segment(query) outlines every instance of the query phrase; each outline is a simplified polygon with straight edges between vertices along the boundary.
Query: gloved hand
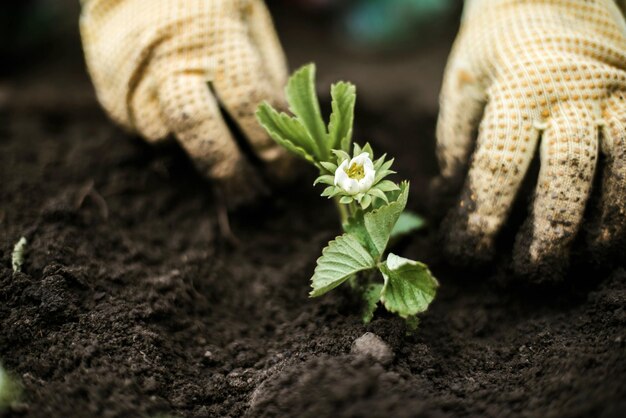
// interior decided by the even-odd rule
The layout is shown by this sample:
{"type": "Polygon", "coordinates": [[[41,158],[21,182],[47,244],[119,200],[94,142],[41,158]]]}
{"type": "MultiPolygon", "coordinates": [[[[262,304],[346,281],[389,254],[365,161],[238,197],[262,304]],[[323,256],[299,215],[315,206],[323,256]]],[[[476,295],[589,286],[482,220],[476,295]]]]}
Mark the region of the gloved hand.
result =
{"type": "Polygon", "coordinates": [[[191,157],[199,170],[223,188],[229,203],[236,204],[253,196],[263,187],[263,183],[242,152],[219,111],[222,105],[247,138],[251,149],[267,167],[270,174],[278,177],[287,175],[290,158],[270,139],[255,120],[256,106],[264,100],[280,107],[283,102],[282,93],[287,77],[286,61],[269,14],[262,0],[84,0],[80,25],[86,60],[99,100],[114,121],[131,131],[139,133],[149,141],[157,141],[173,134],[191,157]]]}
{"type": "Polygon", "coordinates": [[[438,152],[443,178],[449,180],[460,177],[473,149],[473,133],[479,124],[478,135],[461,199],[448,216],[446,226],[450,253],[488,259],[492,252],[495,237],[505,221],[536,149],[540,151],[540,169],[530,215],[517,238],[514,251],[514,265],[517,272],[541,280],[543,276],[560,276],[566,266],[572,242],[579,231],[600,155],[605,156],[598,208],[592,208],[593,217],[590,240],[593,246],[607,250],[618,244],[623,252],[626,229],[626,23],[614,0],[467,0],[461,28],[446,69],[440,100],[440,113],[437,130],[438,152]]]}

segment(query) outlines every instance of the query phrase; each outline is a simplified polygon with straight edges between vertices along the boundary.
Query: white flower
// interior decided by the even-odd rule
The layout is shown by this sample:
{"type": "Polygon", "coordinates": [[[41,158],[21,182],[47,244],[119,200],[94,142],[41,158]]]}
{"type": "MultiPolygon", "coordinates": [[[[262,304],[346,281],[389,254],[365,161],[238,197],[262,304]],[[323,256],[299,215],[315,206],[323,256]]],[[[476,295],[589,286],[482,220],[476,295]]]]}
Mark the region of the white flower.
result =
{"type": "Polygon", "coordinates": [[[350,160],[344,160],[335,171],[334,184],[342,189],[349,195],[355,195],[366,192],[371,188],[374,182],[376,173],[374,168],[374,164],[370,158],[368,153],[364,152],[350,160]]]}

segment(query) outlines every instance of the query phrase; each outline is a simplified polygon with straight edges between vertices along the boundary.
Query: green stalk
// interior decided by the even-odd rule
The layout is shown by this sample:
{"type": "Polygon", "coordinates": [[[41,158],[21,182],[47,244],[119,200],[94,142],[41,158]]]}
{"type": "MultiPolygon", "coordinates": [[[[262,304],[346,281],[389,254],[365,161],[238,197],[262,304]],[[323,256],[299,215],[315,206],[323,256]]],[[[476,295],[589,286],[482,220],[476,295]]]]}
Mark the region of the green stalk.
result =
{"type": "Polygon", "coordinates": [[[333,200],[339,213],[342,225],[346,224],[349,218],[349,214],[347,209],[345,205],[344,205],[339,202],[340,198],[334,197],[333,200]]]}
{"type": "Polygon", "coordinates": [[[350,215],[353,216],[355,215],[358,209],[358,207],[354,200],[352,201],[349,206],[350,215]]]}

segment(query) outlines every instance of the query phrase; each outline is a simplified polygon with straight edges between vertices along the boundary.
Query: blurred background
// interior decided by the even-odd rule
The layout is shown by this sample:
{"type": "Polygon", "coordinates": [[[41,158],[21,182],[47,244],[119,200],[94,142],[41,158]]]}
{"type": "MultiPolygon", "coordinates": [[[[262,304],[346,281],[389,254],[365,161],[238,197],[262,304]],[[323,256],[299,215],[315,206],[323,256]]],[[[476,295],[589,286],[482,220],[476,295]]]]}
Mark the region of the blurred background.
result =
{"type": "MultiPolygon", "coordinates": [[[[271,9],[292,68],[309,61],[318,62],[320,83],[325,85],[337,79],[348,79],[356,83],[363,98],[373,105],[384,107],[398,105],[432,111],[436,108],[437,93],[445,60],[455,33],[462,4],[460,0],[268,0],[271,9]]],[[[56,91],[62,92],[61,101],[67,104],[88,99],[92,92],[85,74],[78,30],[79,0],[21,0],[0,2],[0,51],[4,63],[0,68],[0,106],[21,106],[28,102],[44,105],[56,91]]]]}

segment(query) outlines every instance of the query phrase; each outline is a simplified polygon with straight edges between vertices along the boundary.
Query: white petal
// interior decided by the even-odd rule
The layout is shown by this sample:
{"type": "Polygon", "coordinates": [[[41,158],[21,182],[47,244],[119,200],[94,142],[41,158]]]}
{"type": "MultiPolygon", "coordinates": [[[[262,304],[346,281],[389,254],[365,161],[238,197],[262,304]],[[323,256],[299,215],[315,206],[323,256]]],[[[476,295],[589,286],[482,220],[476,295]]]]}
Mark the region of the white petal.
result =
{"type": "Polygon", "coordinates": [[[349,160],[345,160],[340,164],[335,173],[334,184],[344,190],[347,194],[354,195],[368,191],[372,187],[375,177],[374,165],[370,158],[368,153],[364,152],[349,160]],[[364,176],[361,180],[356,180],[349,177],[345,170],[354,164],[363,167],[364,172],[364,176]]]}
{"type": "Polygon", "coordinates": [[[349,194],[352,195],[358,194],[360,191],[359,183],[357,180],[347,177],[346,181],[340,186],[349,194]]]}
{"type": "Polygon", "coordinates": [[[350,166],[353,164],[361,165],[365,167],[369,165],[373,168],[373,165],[370,158],[369,159],[369,154],[365,152],[364,152],[353,158],[350,162],[350,166]]]}
{"type": "Polygon", "coordinates": [[[355,157],[350,161],[350,166],[354,163],[363,167],[364,173],[364,177],[358,181],[358,192],[365,192],[369,190],[373,184],[375,177],[375,172],[373,163],[369,157],[369,154],[364,152],[355,157]]]}
{"type": "Polygon", "coordinates": [[[335,172],[335,177],[334,182],[335,186],[337,186],[348,178],[348,175],[345,170],[348,165],[349,161],[345,159],[345,161],[341,163],[335,172]]]}
{"type": "Polygon", "coordinates": [[[375,178],[375,171],[373,170],[366,170],[365,175],[363,179],[359,180],[359,187],[361,192],[365,192],[371,188],[374,182],[375,178]]]}

